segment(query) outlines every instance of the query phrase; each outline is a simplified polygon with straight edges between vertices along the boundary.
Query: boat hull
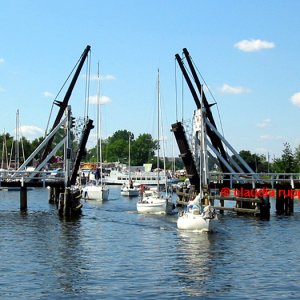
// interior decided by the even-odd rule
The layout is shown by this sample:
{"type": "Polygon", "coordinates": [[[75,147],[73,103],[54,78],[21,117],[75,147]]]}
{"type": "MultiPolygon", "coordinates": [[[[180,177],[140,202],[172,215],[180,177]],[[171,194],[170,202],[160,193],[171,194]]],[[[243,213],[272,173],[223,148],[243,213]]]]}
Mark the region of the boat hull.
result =
{"type": "Polygon", "coordinates": [[[139,190],[137,189],[123,189],[122,191],[121,189],[121,194],[122,196],[133,197],[137,197],[139,194],[139,190]]]}
{"type": "Polygon", "coordinates": [[[132,182],[133,180],[133,185],[158,185],[156,184],[162,185],[174,183],[180,181],[177,179],[168,179],[165,175],[161,174],[158,181],[157,172],[141,172],[131,173],[130,177],[128,173],[124,173],[116,171],[112,171],[109,175],[104,177],[103,180],[104,183],[110,185],[120,185],[127,184],[131,178],[132,182]]]}
{"type": "Polygon", "coordinates": [[[107,187],[99,186],[87,186],[83,188],[83,198],[87,200],[92,200],[103,201],[108,200],[109,193],[109,189],[107,187]]]}
{"type": "Polygon", "coordinates": [[[207,231],[205,232],[215,231],[218,225],[218,219],[216,215],[213,219],[205,218],[204,218],[202,214],[195,214],[192,212],[184,212],[183,214],[178,217],[177,224],[177,228],[182,230],[199,231],[207,231]]]}
{"type": "Polygon", "coordinates": [[[166,200],[160,199],[158,200],[148,200],[138,201],[137,204],[137,209],[138,213],[151,214],[172,214],[173,204],[165,199],[166,200]]]}

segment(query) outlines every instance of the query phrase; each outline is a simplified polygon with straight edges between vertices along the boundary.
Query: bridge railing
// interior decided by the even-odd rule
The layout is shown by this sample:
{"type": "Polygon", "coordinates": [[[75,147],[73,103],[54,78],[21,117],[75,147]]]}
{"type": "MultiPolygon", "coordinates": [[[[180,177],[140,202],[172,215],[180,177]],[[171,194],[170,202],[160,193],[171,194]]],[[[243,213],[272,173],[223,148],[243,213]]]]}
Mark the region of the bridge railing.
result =
{"type": "Polygon", "coordinates": [[[20,171],[14,171],[0,170],[0,181],[2,186],[4,186],[7,181],[7,183],[12,182],[29,182],[33,180],[36,180],[47,183],[48,182],[60,182],[64,180],[64,176],[65,172],[63,171],[52,172],[50,171],[26,171],[28,170],[20,171]]]}
{"type": "Polygon", "coordinates": [[[210,183],[228,184],[228,182],[231,189],[235,183],[241,184],[252,184],[254,189],[256,184],[270,184],[273,189],[276,184],[280,183],[285,184],[289,183],[293,189],[296,183],[300,183],[300,173],[231,173],[213,172],[209,172],[210,183]]]}

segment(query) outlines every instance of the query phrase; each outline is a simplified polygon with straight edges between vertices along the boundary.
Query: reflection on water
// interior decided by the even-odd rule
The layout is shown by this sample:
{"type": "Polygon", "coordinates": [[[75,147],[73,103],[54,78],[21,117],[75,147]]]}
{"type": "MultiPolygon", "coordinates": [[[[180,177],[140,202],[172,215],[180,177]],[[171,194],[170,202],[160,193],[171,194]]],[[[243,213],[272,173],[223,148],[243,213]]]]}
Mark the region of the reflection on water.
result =
{"type": "Polygon", "coordinates": [[[28,193],[28,213],[19,213],[19,194],[15,192],[0,192],[0,253],[1,257],[0,272],[0,299],[141,299],[183,299],[187,298],[268,299],[297,299],[300,291],[300,252],[299,248],[300,228],[300,215],[299,202],[295,203],[295,214],[290,217],[278,217],[273,212],[269,221],[261,221],[251,217],[240,217],[233,213],[227,213],[219,218],[221,225],[218,232],[211,234],[179,231],[176,227],[176,216],[161,216],[141,215],[136,213],[136,199],[121,198],[119,188],[112,187],[110,193],[112,199],[106,202],[88,201],[84,202],[82,218],[71,221],[67,221],[58,217],[55,206],[48,204],[47,190],[37,189],[28,193]]]}
{"type": "Polygon", "coordinates": [[[182,232],[178,231],[179,238],[176,250],[177,269],[176,274],[178,277],[178,281],[186,293],[190,296],[207,296],[207,291],[205,287],[207,281],[210,281],[212,276],[212,264],[213,256],[211,252],[211,243],[213,243],[214,238],[213,234],[189,232],[182,232]]]}

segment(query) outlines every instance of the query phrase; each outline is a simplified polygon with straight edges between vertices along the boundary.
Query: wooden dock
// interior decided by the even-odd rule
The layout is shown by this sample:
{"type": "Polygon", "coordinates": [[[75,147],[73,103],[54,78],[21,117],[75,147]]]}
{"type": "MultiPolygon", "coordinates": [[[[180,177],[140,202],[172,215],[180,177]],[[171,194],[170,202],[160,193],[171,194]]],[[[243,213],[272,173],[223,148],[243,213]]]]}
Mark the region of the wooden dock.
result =
{"type": "MultiPolygon", "coordinates": [[[[284,174],[264,174],[259,178],[265,178],[257,180],[257,175],[255,177],[248,174],[239,174],[239,178],[244,177],[243,182],[235,180],[235,174],[218,174],[214,173],[213,178],[217,176],[219,180],[210,181],[208,199],[215,209],[219,210],[221,214],[225,211],[229,211],[236,212],[240,214],[250,214],[264,218],[269,218],[271,205],[270,198],[274,198],[276,205],[276,213],[279,215],[291,215],[294,211],[294,203],[295,199],[300,199],[300,174],[296,173],[284,174]],[[231,201],[235,202],[234,208],[231,204],[230,207],[224,205],[225,201],[231,201]],[[218,199],[220,206],[213,206],[214,201],[218,199]]],[[[178,196],[177,205],[184,206],[196,196],[195,187],[191,185],[189,188],[185,186],[176,190],[178,196]]]]}

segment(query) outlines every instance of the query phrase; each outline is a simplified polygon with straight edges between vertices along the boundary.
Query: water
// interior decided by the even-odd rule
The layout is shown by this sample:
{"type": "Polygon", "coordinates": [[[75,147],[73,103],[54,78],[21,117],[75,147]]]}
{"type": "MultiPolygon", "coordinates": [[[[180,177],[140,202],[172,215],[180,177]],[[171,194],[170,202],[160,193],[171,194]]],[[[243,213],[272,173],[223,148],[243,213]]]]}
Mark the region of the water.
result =
{"type": "Polygon", "coordinates": [[[179,232],[176,227],[176,216],[158,216],[140,215],[136,213],[136,199],[130,199],[120,196],[119,187],[111,187],[110,200],[102,204],[97,202],[84,202],[82,217],[74,221],[66,221],[58,217],[55,206],[48,204],[47,189],[36,189],[28,192],[28,213],[19,212],[19,192],[0,192],[0,299],[166,299],[298,299],[300,291],[300,204],[295,199],[295,213],[292,217],[277,216],[272,208],[271,221],[258,221],[254,217],[238,216],[232,212],[220,217],[221,227],[219,231],[212,234],[179,232]]]}

